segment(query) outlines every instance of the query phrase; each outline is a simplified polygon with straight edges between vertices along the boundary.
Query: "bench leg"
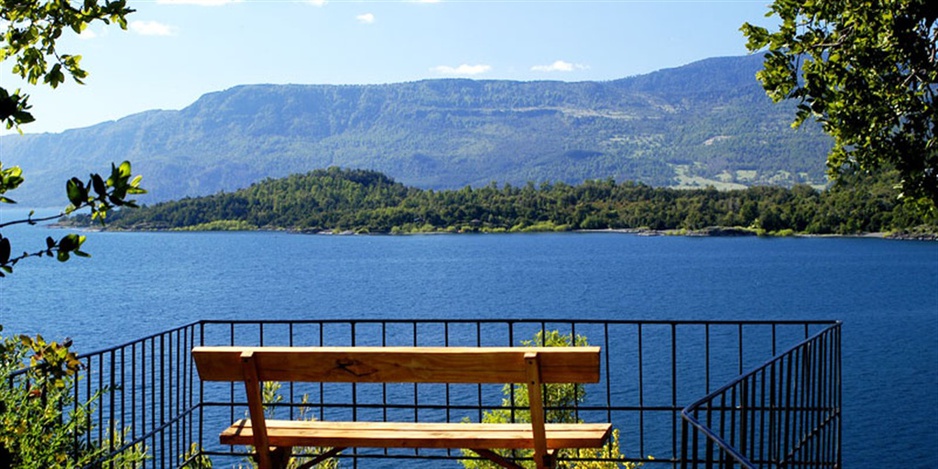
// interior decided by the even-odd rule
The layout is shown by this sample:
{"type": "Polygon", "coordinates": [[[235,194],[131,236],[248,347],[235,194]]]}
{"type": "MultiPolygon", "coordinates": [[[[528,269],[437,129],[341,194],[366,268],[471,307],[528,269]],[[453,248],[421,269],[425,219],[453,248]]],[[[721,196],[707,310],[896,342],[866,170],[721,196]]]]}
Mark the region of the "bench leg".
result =
{"type": "Polygon", "coordinates": [[[271,447],[270,452],[270,460],[272,469],[286,469],[292,456],[292,447],[271,447]]]}
{"type": "Polygon", "coordinates": [[[472,451],[504,468],[511,469],[523,469],[523,467],[508,459],[488,449],[475,448],[471,448],[472,451]]]}
{"type": "Polygon", "coordinates": [[[556,450],[549,450],[544,454],[542,463],[537,461],[536,462],[538,468],[542,467],[549,469],[555,469],[557,461],[556,454],[556,450]]]}

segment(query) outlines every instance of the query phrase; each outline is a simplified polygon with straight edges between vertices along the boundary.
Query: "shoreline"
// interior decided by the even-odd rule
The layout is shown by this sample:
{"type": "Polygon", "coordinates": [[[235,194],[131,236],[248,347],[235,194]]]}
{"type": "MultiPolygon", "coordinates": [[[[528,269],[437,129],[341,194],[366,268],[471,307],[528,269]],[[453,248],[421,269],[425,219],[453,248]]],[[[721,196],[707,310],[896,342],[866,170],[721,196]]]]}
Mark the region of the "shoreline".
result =
{"type": "Polygon", "coordinates": [[[739,227],[709,227],[697,230],[677,229],[623,228],[589,229],[581,229],[554,231],[548,230],[494,231],[451,231],[445,230],[398,233],[375,233],[351,230],[317,230],[265,227],[256,227],[249,229],[201,229],[131,229],[100,227],[83,227],[57,223],[53,223],[45,226],[56,229],[70,229],[85,232],[207,232],[228,231],[259,232],[264,231],[308,235],[333,236],[379,236],[493,234],[548,233],[613,233],[647,237],[666,236],[701,237],[730,237],[803,238],[865,238],[916,241],[938,241],[938,233],[928,232],[868,232],[849,234],[816,234],[792,232],[785,230],[778,232],[767,232],[739,227]]]}

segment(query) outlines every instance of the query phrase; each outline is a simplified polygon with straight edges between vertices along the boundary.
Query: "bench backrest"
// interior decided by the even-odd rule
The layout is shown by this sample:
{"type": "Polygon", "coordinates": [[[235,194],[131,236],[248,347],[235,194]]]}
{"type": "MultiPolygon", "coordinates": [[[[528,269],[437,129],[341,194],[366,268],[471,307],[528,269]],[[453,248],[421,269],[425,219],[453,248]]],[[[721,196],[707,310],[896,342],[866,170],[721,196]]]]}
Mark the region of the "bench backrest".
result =
{"type": "Polygon", "coordinates": [[[521,383],[529,381],[524,356],[534,353],[538,358],[541,383],[592,383],[600,381],[600,347],[319,347],[195,347],[192,352],[201,379],[205,381],[243,381],[242,355],[247,353],[253,356],[258,381],[343,382],[473,383],[521,383]]]}

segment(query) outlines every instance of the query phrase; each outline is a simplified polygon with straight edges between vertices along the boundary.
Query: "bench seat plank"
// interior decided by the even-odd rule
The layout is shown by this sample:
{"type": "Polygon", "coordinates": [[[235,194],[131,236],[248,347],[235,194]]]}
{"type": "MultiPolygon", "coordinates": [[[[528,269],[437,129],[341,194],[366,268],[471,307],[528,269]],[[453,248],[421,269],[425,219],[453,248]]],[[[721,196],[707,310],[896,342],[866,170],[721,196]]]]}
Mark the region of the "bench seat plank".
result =
{"type": "MultiPolygon", "coordinates": [[[[267,431],[270,445],[280,447],[364,447],[387,448],[478,448],[529,449],[533,448],[532,426],[527,423],[512,424],[506,423],[423,423],[389,422],[341,422],[319,421],[266,420],[267,431]]],[[[580,423],[568,424],[550,423],[545,426],[548,449],[599,447],[603,445],[611,431],[611,423],[580,423]]],[[[252,445],[254,436],[250,419],[243,419],[236,422],[221,433],[220,442],[226,445],[252,445]]]]}

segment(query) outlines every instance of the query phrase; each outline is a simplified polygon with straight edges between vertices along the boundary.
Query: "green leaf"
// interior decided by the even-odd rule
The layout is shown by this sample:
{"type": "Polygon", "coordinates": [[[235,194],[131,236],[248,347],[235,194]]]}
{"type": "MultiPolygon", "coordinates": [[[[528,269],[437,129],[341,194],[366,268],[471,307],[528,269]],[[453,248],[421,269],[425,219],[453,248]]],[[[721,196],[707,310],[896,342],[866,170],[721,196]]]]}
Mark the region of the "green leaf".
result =
{"type": "Polygon", "coordinates": [[[104,181],[99,174],[91,174],[92,185],[99,198],[105,197],[107,193],[107,189],[104,181]]]}
{"type": "Polygon", "coordinates": [[[78,207],[87,202],[88,192],[83,183],[78,178],[72,177],[67,183],[67,195],[69,200],[73,206],[78,207]]]}
{"type": "Polygon", "coordinates": [[[11,252],[11,244],[9,239],[4,237],[0,236],[0,265],[4,265],[10,260],[11,252]]]}

